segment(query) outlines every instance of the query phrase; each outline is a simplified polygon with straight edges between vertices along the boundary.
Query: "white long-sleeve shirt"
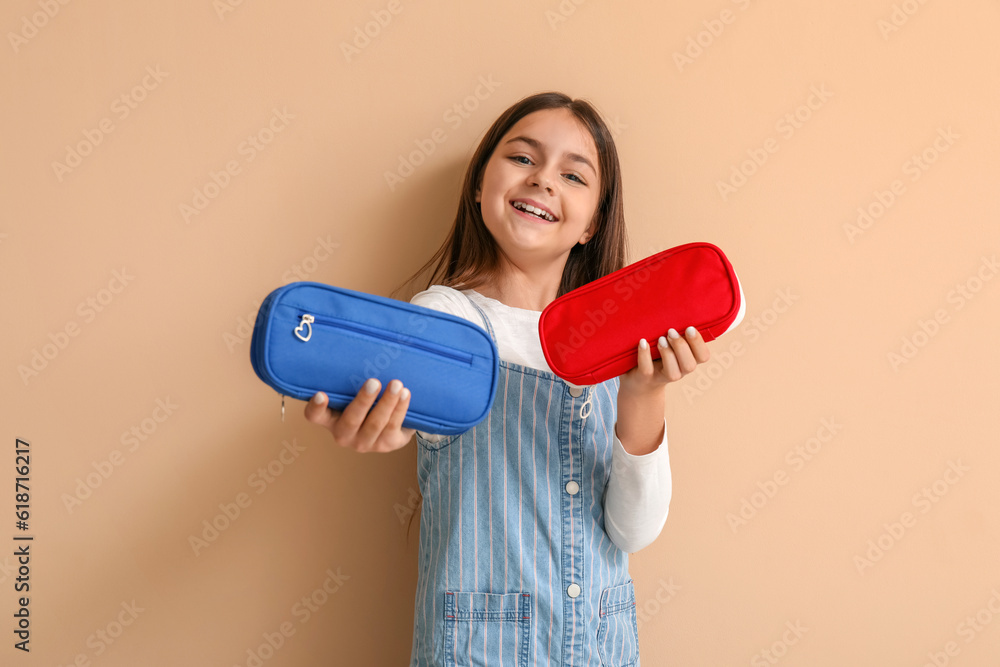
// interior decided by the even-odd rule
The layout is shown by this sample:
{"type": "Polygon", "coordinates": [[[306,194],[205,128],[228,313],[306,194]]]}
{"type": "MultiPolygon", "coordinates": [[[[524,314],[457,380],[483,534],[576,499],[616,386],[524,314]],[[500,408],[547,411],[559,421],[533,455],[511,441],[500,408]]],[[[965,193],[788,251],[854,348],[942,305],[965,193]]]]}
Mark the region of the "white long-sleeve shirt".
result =
{"type": "MultiPolygon", "coordinates": [[[[604,500],[605,528],[612,541],[625,552],[634,553],[651,544],[661,532],[667,518],[672,489],[665,423],[664,419],[664,438],[656,450],[644,455],[632,455],[625,450],[615,432],[610,475],[604,500]]],[[[542,352],[538,329],[540,312],[511,307],[471,290],[457,290],[441,285],[433,285],[411,298],[410,303],[462,317],[485,329],[482,318],[468,299],[473,299],[489,318],[495,333],[499,357],[505,361],[551,372],[542,352]]],[[[435,443],[445,437],[420,431],[421,436],[435,443]]]]}

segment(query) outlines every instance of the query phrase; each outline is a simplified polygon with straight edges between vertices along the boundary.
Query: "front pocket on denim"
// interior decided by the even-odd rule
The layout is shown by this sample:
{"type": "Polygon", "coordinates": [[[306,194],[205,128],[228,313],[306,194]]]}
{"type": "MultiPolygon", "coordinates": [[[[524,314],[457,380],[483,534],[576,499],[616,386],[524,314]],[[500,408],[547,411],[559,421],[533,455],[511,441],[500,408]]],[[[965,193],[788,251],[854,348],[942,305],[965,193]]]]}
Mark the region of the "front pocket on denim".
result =
{"type": "Polygon", "coordinates": [[[461,438],[464,433],[454,434],[442,437],[442,439],[435,442],[426,439],[417,431],[416,436],[417,445],[424,450],[436,454],[450,445],[457,440],[461,438]]]}
{"type": "Polygon", "coordinates": [[[629,667],[636,664],[639,658],[638,636],[636,616],[634,583],[630,580],[626,583],[606,588],[602,593],[600,603],[600,621],[597,640],[602,667],[629,667]]]}
{"type": "Polygon", "coordinates": [[[495,665],[503,664],[518,667],[528,667],[531,623],[531,595],[523,592],[497,593],[446,591],[444,610],[444,654],[446,667],[478,667],[487,664],[486,660],[495,665]]]}

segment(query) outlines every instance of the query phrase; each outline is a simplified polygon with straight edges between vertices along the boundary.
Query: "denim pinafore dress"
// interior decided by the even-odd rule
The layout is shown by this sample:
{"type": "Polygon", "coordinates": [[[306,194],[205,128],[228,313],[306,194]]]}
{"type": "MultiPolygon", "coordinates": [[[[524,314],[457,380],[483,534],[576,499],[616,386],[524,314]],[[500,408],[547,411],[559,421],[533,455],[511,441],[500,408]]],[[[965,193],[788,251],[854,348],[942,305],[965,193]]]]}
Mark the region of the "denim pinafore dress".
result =
{"type": "MultiPolygon", "coordinates": [[[[500,374],[494,402],[486,418],[470,430],[433,443],[417,434],[418,481],[423,498],[420,520],[418,574],[410,667],[526,666],[640,667],[634,589],[628,570],[628,555],[613,543],[604,529],[603,499],[611,468],[618,378],[582,388],[570,385],[551,372],[499,360],[500,374]]],[[[495,344],[496,336],[484,311],[473,302],[495,344]]]]}

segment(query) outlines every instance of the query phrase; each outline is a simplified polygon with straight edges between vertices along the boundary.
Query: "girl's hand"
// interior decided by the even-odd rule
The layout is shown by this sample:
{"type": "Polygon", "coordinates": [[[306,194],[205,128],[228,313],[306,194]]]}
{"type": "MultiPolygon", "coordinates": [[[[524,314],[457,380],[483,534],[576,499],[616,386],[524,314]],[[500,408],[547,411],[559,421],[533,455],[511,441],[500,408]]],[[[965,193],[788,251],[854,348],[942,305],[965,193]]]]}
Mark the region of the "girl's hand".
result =
{"type": "Polygon", "coordinates": [[[666,336],[661,336],[657,343],[661,359],[652,360],[650,348],[642,349],[639,345],[637,366],[627,373],[620,376],[620,392],[640,394],[663,388],[668,383],[677,381],[695,369],[697,364],[706,362],[710,357],[708,348],[700,333],[693,327],[688,327],[683,337],[671,327],[666,336]]]}
{"type": "Polygon", "coordinates": [[[397,378],[391,381],[388,388],[375,408],[371,409],[381,386],[377,379],[371,378],[362,387],[354,399],[340,412],[328,407],[328,399],[324,392],[317,392],[305,407],[305,416],[308,421],[321,425],[330,431],[336,443],[342,447],[350,448],[362,453],[373,452],[390,452],[404,447],[413,437],[415,429],[401,427],[410,401],[410,390],[402,388],[402,384],[397,378]]]}

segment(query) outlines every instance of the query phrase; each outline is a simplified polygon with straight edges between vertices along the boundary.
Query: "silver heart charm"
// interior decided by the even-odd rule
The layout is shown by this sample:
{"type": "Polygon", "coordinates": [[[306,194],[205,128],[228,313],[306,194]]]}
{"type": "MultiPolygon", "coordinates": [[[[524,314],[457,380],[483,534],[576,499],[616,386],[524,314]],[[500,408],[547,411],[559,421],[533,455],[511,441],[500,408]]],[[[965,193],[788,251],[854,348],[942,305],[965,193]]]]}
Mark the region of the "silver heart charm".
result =
{"type": "Polygon", "coordinates": [[[298,326],[294,329],[294,333],[298,338],[304,342],[306,342],[310,339],[312,332],[312,323],[315,319],[312,315],[304,314],[298,326]],[[303,331],[307,333],[303,336],[303,331]]]}

